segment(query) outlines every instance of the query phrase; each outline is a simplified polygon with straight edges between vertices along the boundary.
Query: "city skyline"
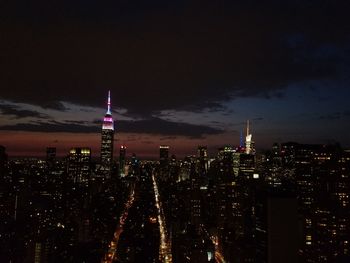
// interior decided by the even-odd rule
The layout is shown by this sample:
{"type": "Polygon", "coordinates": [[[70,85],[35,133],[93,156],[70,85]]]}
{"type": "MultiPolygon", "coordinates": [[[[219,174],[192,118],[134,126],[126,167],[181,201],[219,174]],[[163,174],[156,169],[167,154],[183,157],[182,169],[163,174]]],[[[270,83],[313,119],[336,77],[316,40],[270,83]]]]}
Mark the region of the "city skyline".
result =
{"type": "MultiPolygon", "coordinates": [[[[170,154],[174,154],[181,158],[191,154],[195,155],[197,145],[207,145],[210,154],[215,154],[219,148],[228,145],[236,147],[240,146],[242,138],[246,136],[247,122],[252,123],[254,136],[253,140],[261,139],[259,132],[254,132],[254,126],[263,120],[256,118],[256,119],[243,121],[235,125],[241,128],[231,132],[224,132],[197,138],[194,136],[188,139],[191,143],[185,140],[179,142],[176,138],[185,138],[188,136],[168,136],[160,135],[131,133],[123,132],[119,132],[118,128],[120,120],[116,120],[116,130],[117,134],[114,139],[114,146],[113,153],[115,161],[118,153],[119,147],[125,147],[128,151],[129,158],[133,153],[137,153],[141,157],[154,159],[158,158],[159,145],[170,145],[170,154]]],[[[57,156],[65,157],[72,147],[91,147],[92,151],[92,157],[96,158],[100,158],[101,131],[102,117],[101,120],[96,119],[92,122],[90,127],[84,127],[89,131],[85,132],[79,132],[79,125],[73,123],[71,132],[66,131],[62,131],[59,125],[45,128],[44,130],[56,127],[57,131],[53,130],[47,130],[44,132],[33,130],[33,132],[13,131],[9,130],[1,131],[8,153],[13,157],[22,157],[26,156],[39,157],[45,156],[45,151],[47,147],[53,147],[57,148],[57,156]],[[24,148],[22,142],[29,141],[33,143],[33,147],[24,148]],[[12,140],[7,138],[15,138],[14,142],[19,142],[17,147],[12,144],[12,140]],[[43,139],[42,135],[48,136],[48,140],[43,139]],[[80,135],[84,135],[83,139],[80,135]]],[[[303,137],[287,136],[281,135],[275,140],[258,141],[257,151],[264,151],[270,149],[273,143],[281,143],[290,142],[320,144],[333,144],[338,143],[347,149],[348,145],[346,136],[343,141],[332,138],[321,140],[311,140],[303,134],[299,134],[303,137]]],[[[190,124],[184,124],[183,129],[190,128],[190,124]]],[[[196,128],[194,132],[202,126],[199,125],[191,125],[196,128]]],[[[92,111],[86,110],[88,116],[92,111]]],[[[109,108],[107,112],[115,112],[109,108]]],[[[338,119],[338,117],[333,118],[338,119]]]]}
{"type": "Polygon", "coordinates": [[[59,155],[64,155],[72,147],[91,147],[94,157],[99,153],[101,116],[104,112],[106,91],[111,90],[113,97],[113,115],[116,121],[116,150],[121,144],[128,146],[128,153],[134,152],[142,156],[157,156],[158,145],[168,144],[175,155],[184,156],[199,145],[207,145],[210,153],[225,144],[239,145],[241,131],[245,129],[245,121],[250,119],[257,150],[269,149],[274,142],[327,143],[339,142],[344,147],[350,147],[350,139],[348,135],[350,112],[347,106],[350,62],[347,15],[345,11],[349,4],[344,1],[325,2],[322,6],[316,2],[288,1],[284,4],[253,1],[246,3],[218,3],[189,1],[173,3],[151,1],[140,5],[130,2],[101,5],[90,2],[83,5],[61,2],[51,6],[41,3],[31,3],[26,6],[8,2],[2,9],[0,27],[3,33],[0,48],[4,63],[0,66],[0,137],[10,156],[43,156],[47,146],[56,147],[59,155]]]}
{"type": "Polygon", "coordinates": [[[350,106],[350,45],[349,0],[286,0],[282,1],[180,0],[54,1],[15,1],[0,3],[0,262],[50,263],[61,262],[108,263],[305,263],[350,263],[350,106]]]}

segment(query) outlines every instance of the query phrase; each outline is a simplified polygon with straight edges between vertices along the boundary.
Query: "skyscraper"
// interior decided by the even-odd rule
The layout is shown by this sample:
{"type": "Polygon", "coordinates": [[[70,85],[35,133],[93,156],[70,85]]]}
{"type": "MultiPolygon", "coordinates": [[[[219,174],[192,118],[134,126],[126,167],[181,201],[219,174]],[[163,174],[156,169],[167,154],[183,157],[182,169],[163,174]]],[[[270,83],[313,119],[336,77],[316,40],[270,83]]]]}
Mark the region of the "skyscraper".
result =
{"type": "Polygon", "coordinates": [[[254,153],[254,142],[252,140],[252,134],[250,132],[250,125],[249,120],[247,120],[246,135],[245,148],[245,152],[246,154],[250,154],[254,153]]]}
{"type": "Polygon", "coordinates": [[[46,150],[46,161],[49,168],[52,168],[54,166],[56,158],[56,148],[54,147],[47,147],[46,150]]]}
{"type": "Polygon", "coordinates": [[[109,90],[108,95],[107,111],[103,120],[102,128],[101,145],[101,169],[102,175],[106,178],[110,178],[113,161],[113,155],[114,133],[114,124],[111,112],[111,105],[110,92],[109,90]]]}
{"type": "Polygon", "coordinates": [[[7,158],[6,149],[5,147],[0,145],[0,181],[1,179],[4,175],[5,167],[7,162],[7,158]]]}
{"type": "Polygon", "coordinates": [[[198,146],[197,152],[198,164],[198,170],[200,175],[202,176],[206,174],[208,169],[208,158],[207,147],[205,146],[198,146]]]}
{"type": "Polygon", "coordinates": [[[120,147],[119,164],[119,175],[122,177],[126,176],[125,175],[125,169],[126,153],[126,146],[122,145],[120,147]]]}
{"type": "Polygon", "coordinates": [[[169,146],[163,145],[162,145],[159,147],[160,151],[160,166],[162,167],[166,167],[168,165],[169,159],[169,146]]]}
{"type": "Polygon", "coordinates": [[[68,160],[68,178],[75,183],[82,183],[87,184],[90,177],[91,171],[91,149],[89,148],[72,148],[69,153],[68,160]]]}

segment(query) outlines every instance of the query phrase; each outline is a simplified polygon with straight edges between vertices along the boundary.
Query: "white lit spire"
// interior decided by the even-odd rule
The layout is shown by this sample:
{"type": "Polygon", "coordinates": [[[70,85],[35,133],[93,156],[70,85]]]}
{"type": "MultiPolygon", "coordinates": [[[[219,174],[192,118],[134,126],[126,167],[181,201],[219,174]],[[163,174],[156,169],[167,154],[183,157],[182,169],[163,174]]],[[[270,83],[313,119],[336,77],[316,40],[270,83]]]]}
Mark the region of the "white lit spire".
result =
{"type": "Polygon", "coordinates": [[[249,127],[250,129],[249,124],[249,120],[247,120],[246,132],[246,136],[247,136],[251,133],[249,133],[249,127]]]}
{"type": "Polygon", "coordinates": [[[111,115],[111,102],[110,93],[110,89],[108,92],[108,103],[107,104],[108,106],[106,114],[111,115]]]}
{"type": "Polygon", "coordinates": [[[252,152],[252,134],[250,133],[249,120],[247,120],[247,125],[246,130],[247,134],[246,135],[246,141],[245,150],[246,154],[251,154],[252,152]]]}

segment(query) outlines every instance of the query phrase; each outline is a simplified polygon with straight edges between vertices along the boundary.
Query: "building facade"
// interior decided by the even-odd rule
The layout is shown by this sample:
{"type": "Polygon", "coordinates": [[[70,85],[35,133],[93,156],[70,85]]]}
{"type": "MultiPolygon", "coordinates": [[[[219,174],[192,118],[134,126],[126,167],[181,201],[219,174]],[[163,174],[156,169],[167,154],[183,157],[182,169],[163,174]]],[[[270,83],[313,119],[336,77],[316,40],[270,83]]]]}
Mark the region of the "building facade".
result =
{"type": "Polygon", "coordinates": [[[111,101],[110,92],[109,90],[108,96],[107,111],[103,120],[101,138],[101,171],[102,175],[106,178],[110,178],[113,164],[114,132],[114,123],[111,112],[111,101]]]}

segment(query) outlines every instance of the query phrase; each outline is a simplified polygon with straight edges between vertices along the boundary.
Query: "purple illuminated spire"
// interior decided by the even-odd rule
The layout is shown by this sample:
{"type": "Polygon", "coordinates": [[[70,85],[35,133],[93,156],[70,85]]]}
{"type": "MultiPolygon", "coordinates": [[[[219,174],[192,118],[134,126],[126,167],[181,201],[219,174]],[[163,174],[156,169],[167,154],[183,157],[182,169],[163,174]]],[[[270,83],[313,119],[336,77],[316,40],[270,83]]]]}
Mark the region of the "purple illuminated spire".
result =
{"type": "Polygon", "coordinates": [[[114,130],[114,124],[111,111],[111,102],[110,91],[108,91],[108,95],[107,110],[106,114],[103,120],[103,122],[102,129],[109,130],[114,130]]]}

